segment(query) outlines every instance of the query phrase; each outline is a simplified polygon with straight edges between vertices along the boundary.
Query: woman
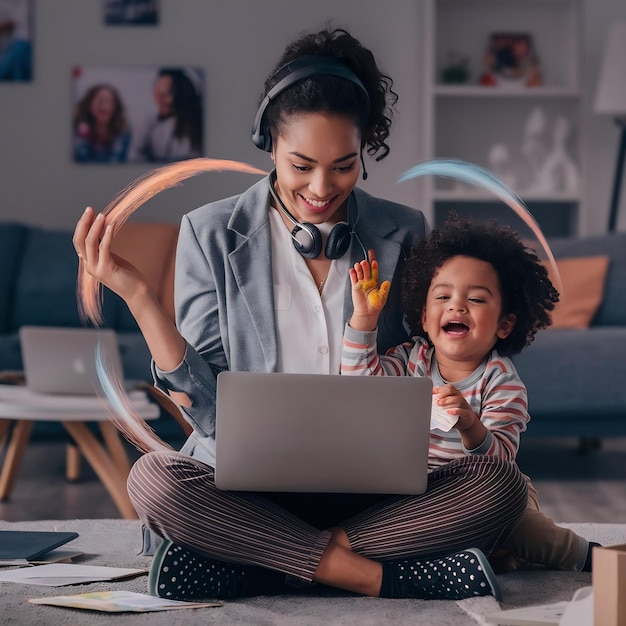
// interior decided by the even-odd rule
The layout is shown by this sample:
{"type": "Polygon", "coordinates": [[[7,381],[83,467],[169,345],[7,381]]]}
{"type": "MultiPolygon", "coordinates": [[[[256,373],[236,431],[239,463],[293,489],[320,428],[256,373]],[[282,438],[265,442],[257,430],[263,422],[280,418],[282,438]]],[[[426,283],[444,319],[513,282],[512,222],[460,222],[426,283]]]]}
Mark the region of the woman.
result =
{"type": "Polygon", "coordinates": [[[131,138],[129,127],[126,117],[124,105],[118,92],[113,86],[106,84],[98,84],[91,87],[85,94],[78,103],[74,117],[74,160],[78,162],[95,162],[100,163],[125,162],[131,138]]]}
{"type": "Polygon", "coordinates": [[[145,133],[138,142],[136,159],[152,162],[166,162],[202,156],[202,102],[201,95],[192,81],[183,69],[162,68],[158,73],[153,85],[153,96],[157,111],[156,116],[149,122],[145,133]]]}
{"type": "Polygon", "coordinates": [[[381,280],[392,280],[388,307],[378,335],[379,351],[407,338],[400,302],[399,277],[407,252],[425,233],[426,225],[421,212],[370,196],[357,188],[363,149],[379,160],[389,153],[387,142],[395,96],[390,79],[379,71],[372,54],[343,29],[304,35],[289,45],[265,85],[265,94],[253,126],[253,142],[270,153],[276,169],[241,195],[204,206],[183,217],[177,254],[176,301],[178,331],[174,328],[141,277],[109,254],[113,230],[89,208],[77,225],[74,243],[87,271],[126,300],[150,347],[156,384],[180,402],[195,430],[180,452],[155,452],[144,455],[134,466],[127,485],[134,505],[143,522],[164,540],[151,563],[150,592],[167,598],[233,597],[286,591],[314,582],[372,596],[458,598],[499,592],[485,556],[519,519],[526,505],[526,487],[517,468],[497,459],[464,459],[432,473],[426,494],[413,497],[331,494],[256,494],[219,491],[214,484],[215,376],[224,369],[296,372],[339,373],[343,328],[352,311],[348,269],[373,249],[381,262],[381,280]]]}

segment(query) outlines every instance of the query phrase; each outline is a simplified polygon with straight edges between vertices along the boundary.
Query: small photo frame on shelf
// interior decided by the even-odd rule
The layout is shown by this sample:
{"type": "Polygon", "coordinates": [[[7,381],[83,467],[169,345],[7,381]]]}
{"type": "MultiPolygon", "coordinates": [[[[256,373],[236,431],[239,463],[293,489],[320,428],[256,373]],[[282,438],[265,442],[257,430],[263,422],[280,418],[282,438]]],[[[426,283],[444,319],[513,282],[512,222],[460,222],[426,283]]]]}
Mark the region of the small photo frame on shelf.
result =
{"type": "Polygon", "coordinates": [[[72,145],[72,158],[75,163],[165,163],[203,156],[204,152],[203,140],[204,78],[203,70],[197,67],[141,66],[77,66],[72,69],[72,95],[73,109],[71,119],[72,145]]]}
{"type": "Polygon", "coordinates": [[[480,84],[489,86],[510,87],[530,87],[542,85],[539,57],[536,52],[532,35],[528,33],[518,32],[495,32],[490,35],[484,59],[486,67],[480,78],[480,84]]]}
{"type": "Polygon", "coordinates": [[[33,78],[33,53],[32,30],[32,17],[33,5],[32,0],[0,0],[0,82],[30,82],[33,78]]]}
{"type": "Polygon", "coordinates": [[[157,25],[159,22],[160,6],[160,0],[103,0],[104,23],[107,25],[157,25]]]}

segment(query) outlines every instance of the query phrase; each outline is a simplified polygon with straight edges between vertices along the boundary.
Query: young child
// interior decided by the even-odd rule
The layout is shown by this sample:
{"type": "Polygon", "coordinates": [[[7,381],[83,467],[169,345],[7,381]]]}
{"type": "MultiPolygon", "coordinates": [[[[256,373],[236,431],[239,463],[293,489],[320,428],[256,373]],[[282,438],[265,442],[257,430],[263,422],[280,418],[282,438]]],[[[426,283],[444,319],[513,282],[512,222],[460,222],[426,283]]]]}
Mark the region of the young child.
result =
{"type": "MultiPolygon", "coordinates": [[[[435,229],[412,251],[404,269],[402,284],[403,305],[413,336],[412,341],[392,348],[383,356],[376,353],[377,322],[391,285],[386,281],[379,286],[377,261],[363,261],[350,270],[354,311],[344,335],[341,373],[345,375],[390,375],[427,376],[433,380],[433,412],[437,417],[438,428],[431,427],[429,466],[431,470],[465,455],[496,455],[511,461],[515,460],[521,436],[529,420],[526,389],[509,357],[531,343],[537,331],[551,324],[550,313],[559,297],[538,257],[526,247],[512,229],[495,225],[478,225],[452,215],[441,229],[435,229]]],[[[526,562],[567,570],[591,571],[591,549],[595,544],[556,524],[539,510],[536,491],[527,477],[529,490],[528,508],[521,521],[491,560],[496,571],[511,571],[526,562]]]]}

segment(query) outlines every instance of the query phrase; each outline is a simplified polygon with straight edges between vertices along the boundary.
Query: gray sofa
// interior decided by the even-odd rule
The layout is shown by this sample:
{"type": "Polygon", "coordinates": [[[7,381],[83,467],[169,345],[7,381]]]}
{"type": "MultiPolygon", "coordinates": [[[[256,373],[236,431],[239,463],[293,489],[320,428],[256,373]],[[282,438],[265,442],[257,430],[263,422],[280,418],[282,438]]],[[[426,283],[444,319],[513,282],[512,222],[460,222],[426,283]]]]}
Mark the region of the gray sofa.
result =
{"type": "MultiPolygon", "coordinates": [[[[79,318],[76,296],[78,261],[72,243],[72,232],[52,230],[17,223],[0,223],[0,371],[23,369],[18,334],[19,328],[24,325],[75,327],[84,325],[79,318]]],[[[103,299],[104,326],[117,331],[125,376],[130,379],[151,381],[149,353],[142,335],[124,302],[106,288],[103,299]]],[[[127,233],[120,239],[122,247],[133,248],[132,253],[138,258],[137,250],[143,246],[150,251],[144,257],[151,258],[158,254],[161,265],[158,272],[166,274],[173,263],[177,230],[174,225],[142,224],[129,224],[127,233]],[[151,239],[150,235],[168,233],[167,246],[163,245],[163,237],[151,239]],[[162,247],[154,252],[155,245],[162,247]],[[146,236],[142,237],[145,228],[146,236]]]]}
{"type": "MultiPolygon", "coordinates": [[[[21,372],[22,366],[18,329],[24,325],[78,327],[83,325],[78,314],[76,291],[78,263],[71,239],[72,232],[34,227],[19,223],[0,223],[0,372],[21,372]]],[[[153,288],[172,316],[173,267],[178,229],[176,225],[156,223],[127,223],[116,238],[119,253],[130,259],[145,272],[153,288]]],[[[125,303],[114,294],[105,289],[103,301],[104,326],[117,332],[125,378],[151,382],[150,357],[146,343],[125,303]]],[[[160,418],[150,423],[159,435],[175,446],[184,440],[183,429],[164,409],[160,418]]],[[[66,436],[61,426],[53,422],[36,422],[33,437],[46,439],[66,436]]]]}
{"type": "MultiPolygon", "coordinates": [[[[528,389],[531,418],[528,434],[533,436],[594,437],[626,436],[626,233],[580,239],[563,239],[550,242],[556,257],[610,256],[604,299],[589,329],[550,329],[540,332],[533,343],[513,359],[528,389]]],[[[22,366],[17,331],[24,324],[70,326],[80,326],[75,297],[77,261],[71,242],[71,233],[47,230],[20,224],[0,224],[0,370],[20,370],[22,366]]],[[[104,297],[105,324],[118,332],[125,374],[128,378],[150,380],[149,355],[146,345],[124,303],[108,291],[104,297]]],[[[170,226],[165,240],[158,231],[130,233],[128,254],[136,254],[140,248],[154,271],[155,258],[167,257],[160,272],[169,276],[173,265],[176,227],[170,226]],[[151,245],[156,249],[149,253],[145,250],[151,245]]]]}
{"type": "Polygon", "coordinates": [[[531,420],[526,434],[533,436],[597,438],[626,436],[626,232],[578,239],[552,239],[550,244],[557,259],[601,255],[607,255],[610,259],[602,302],[588,329],[552,328],[539,332],[534,342],[513,360],[527,387],[531,420]]]}

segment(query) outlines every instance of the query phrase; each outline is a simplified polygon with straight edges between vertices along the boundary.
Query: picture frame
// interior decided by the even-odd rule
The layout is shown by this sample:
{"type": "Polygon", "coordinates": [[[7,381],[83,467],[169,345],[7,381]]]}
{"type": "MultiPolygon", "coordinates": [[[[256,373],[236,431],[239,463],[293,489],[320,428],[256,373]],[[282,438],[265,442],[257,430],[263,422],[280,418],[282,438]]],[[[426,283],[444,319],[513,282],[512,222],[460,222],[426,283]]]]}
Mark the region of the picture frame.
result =
{"type": "Polygon", "coordinates": [[[186,66],[77,66],[72,69],[72,100],[73,110],[71,116],[72,158],[75,163],[163,163],[204,156],[204,73],[202,68],[186,66]]]}
{"type": "Polygon", "coordinates": [[[153,26],[159,24],[160,10],[160,0],[103,0],[104,23],[109,26],[128,25],[142,25],[153,26]]]}
{"type": "Polygon", "coordinates": [[[533,38],[531,34],[526,32],[494,32],[489,35],[488,44],[484,59],[487,70],[480,77],[481,85],[506,86],[516,86],[529,87],[541,85],[542,81],[540,70],[539,58],[536,52],[533,38]]]}
{"type": "Polygon", "coordinates": [[[0,82],[29,82],[33,80],[33,42],[32,38],[33,10],[33,0],[0,0],[0,82]]]}

